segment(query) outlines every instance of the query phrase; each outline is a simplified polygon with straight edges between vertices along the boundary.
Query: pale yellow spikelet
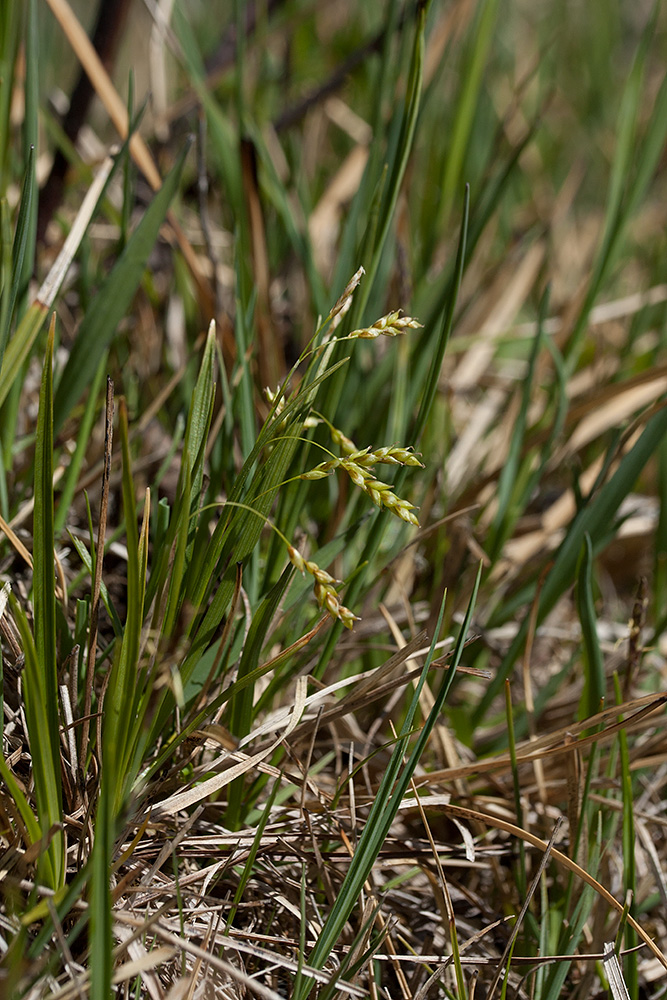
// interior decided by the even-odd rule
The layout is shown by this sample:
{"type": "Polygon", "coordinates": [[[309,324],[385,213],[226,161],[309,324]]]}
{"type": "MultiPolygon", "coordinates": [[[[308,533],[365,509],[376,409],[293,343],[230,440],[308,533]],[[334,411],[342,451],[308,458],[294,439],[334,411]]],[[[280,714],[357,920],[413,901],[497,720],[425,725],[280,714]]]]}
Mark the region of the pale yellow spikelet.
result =
{"type": "Polygon", "coordinates": [[[417,456],[412,451],[412,449],[398,446],[389,446],[373,450],[367,449],[363,452],[359,452],[350,457],[354,459],[358,464],[370,467],[377,463],[399,465],[403,465],[415,467],[424,467],[417,456]]]}
{"type": "Polygon", "coordinates": [[[340,464],[346,471],[355,485],[365,490],[366,479],[367,481],[367,474],[363,468],[352,462],[343,459],[340,464]]]}
{"type": "Polygon", "coordinates": [[[347,629],[353,629],[355,621],[360,621],[359,617],[355,615],[352,611],[343,605],[339,605],[338,613],[337,617],[347,629]]]}
{"type": "Polygon", "coordinates": [[[344,454],[349,456],[357,452],[357,447],[354,442],[335,427],[331,427],[331,435],[333,442],[340,447],[344,454]]]}
{"type": "Polygon", "coordinates": [[[388,336],[393,337],[402,335],[409,329],[415,329],[423,327],[416,319],[400,315],[402,310],[397,310],[381,318],[369,327],[356,330],[349,335],[351,339],[375,339],[380,336],[388,336]]]}
{"type": "Polygon", "coordinates": [[[288,556],[293,565],[303,574],[305,574],[306,568],[306,564],[303,556],[295,547],[290,544],[287,546],[288,550],[288,556]]]}
{"type": "Polygon", "coordinates": [[[306,560],[294,546],[288,543],[287,548],[290,561],[302,574],[309,573],[314,579],[314,594],[319,607],[324,610],[332,617],[340,620],[346,628],[351,629],[355,620],[361,620],[347,608],[340,603],[335,587],[339,582],[326,571],[322,569],[313,560],[306,560]]]}
{"type": "Polygon", "coordinates": [[[334,459],[320,464],[307,472],[299,474],[299,478],[305,480],[315,480],[323,478],[330,475],[341,463],[339,459],[334,459]]]}

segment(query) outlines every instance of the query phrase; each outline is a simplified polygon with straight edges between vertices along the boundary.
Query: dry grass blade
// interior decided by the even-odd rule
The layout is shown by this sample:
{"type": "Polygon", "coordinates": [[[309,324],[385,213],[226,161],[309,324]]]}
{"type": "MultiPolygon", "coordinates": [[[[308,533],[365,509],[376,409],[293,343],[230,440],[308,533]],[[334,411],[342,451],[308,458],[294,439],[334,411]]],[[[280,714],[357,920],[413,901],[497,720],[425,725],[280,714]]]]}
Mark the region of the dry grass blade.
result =
{"type": "Polygon", "coordinates": [[[105,187],[114,164],[113,156],[107,156],[97,171],[93,180],[88,189],[75,219],[55,261],[37,294],[35,301],[46,313],[53,303],[67,272],[84,236],[89,229],[93,213],[105,187]]]}
{"type": "Polygon", "coordinates": [[[626,386],[622,383],[618,385],[615,396],[602,405],[597,405],[588,417],[578,422],[562,450],[553,456],[554,467],[566,461],[567,457],[575,453],[607,431],[617,427],[630,417],[659,400],[667,390],[667,375],[656,375],[649,380],[637,385],[626,386]]]}
{"type": "Polygon", "coordinates": [[[647,823],[635,815],[635,827],[639,836],[649,861],[650,867],[652,868],[663,906],[667,908],[667,878],[652,836],[647,827],[647,823]]]}
{"type": "Polygon", "coordinates": [[[604,957],[603,962],[613,1000],[630,1000],[630,995],[626,986],[618,958],[615,951],[614,944],[607,942],[604,946],[604,957]]]}
{"type": "MultiPolygon", "coordinates": [[[[667,703],[667,693],[659,695],[649,695],[634,699],[622,706],[605,709],[586,720],[541,736],[518,746],[516,760],[519,765],[550,757],[578,753],[584,748],[614,736],[622,729],[627,731],[634,728],[667,703]],[[597,732],[575,739],[578,734],[596,726],[604,724],[609,718],[617,716],[620,711],[634,712],[622,721],[616,721],[597,732]]],[[[496,757],[461,766],[431,772],[425,780],[428,784],[510,768],[511,762],[509,754],[502,754],[496,757]]]]}
{"type": "MultiPolygon", "coordinates": [[[[294,736],[295,740],[311,731],[313,725],[327,725],[351,712],[356,711],[378,700],[390,690],[395,690],[397,682],[393,675],[401,665],[422,648],[426,635],[426,631],[422,631],[390,658],[386,663],[372,671],[355,678],[348,678],[327,687],[307,699],[308,708],[315,708],[319,702],[324,701],[342,687],[355,683],[354,689],[349,695],[337,702],[335,706],[322,712],[321,716],[305,721],[295,728],[294,736]]],[[[419,675],[420,667],[401,676],[401,682],[407,683],[419,675]]]]}
{"type": "Polygon", "coordinates": [[[545,870],[562,824],[562,817],[559,817],[556,823],[551,837],[547,845],[535,875],[530,885],[520,912],[515,922],[500,960],[493,980],[488,990],[486,1000],[491,1000],[500,980],[507,973],[506,965],[520,930],[521,925],[540,880],[545,870]]]}
{"type": "MultiPolygon", "coordinates": [[[[206,951],[194,943],[190,938],[179,936],[157,922],[152,922],[154,933],[169,945],[187,952],[197,958],[214,970],[220,971],[245,985],[259,996],[274,1000],[283,1000],[278,994],[242,973],[238,968],[221,959],[212,951],[206,951]]],[[[298,963],[284,955],[273,953],[242,940],[223,934],[218,934],[215,938],[215,946],[261,958],[269,968],[274,965],[293,973],[299,968],[298,963]]],[[[365,991],[354,985],[342,981],[337,984],[337,988],[346,995],[354,997],[365,997],[365,991]]],[[[140,931],[145,927],[145,923],[128,914],[122,913],[117,916],[120,922],[140,931]]],[[[301,966],[304,972],[320,983],[326,983],[330,980],[328,974],[308,966],[301,966]]],[[[59,996],[56,1000],[67,1000],[59,996]]]]}
{"type": "MultiPolygon", "coordinates": [[[[303,713],[306,701],[306,678],[298,678],[294,703],[287,725],[277,740],[261,751],[250,757],[188,790],[179,792],[154,805],[153,812],[157,819],[189,807],[224,787],[237,778],[250,771],[272,754],[283,741],[292,733],[303,713]]],[[[223,762],[232,755],[228,753],[223,756],[223,762]]],[[[253,733],[248,739],[256,737],[257,733],[253,733]]]]}
{"type": "Polygon", "coordinates": [[[410,784],[418,804],[421,821],[426,831],[437,873],[437,880],[427,871],[428,875],[442,897],[442,905],[438,898],[438,904],[444,911],[443,916],[448,926],[450,944],[457,982],[458,991],[461,996],[465,996],[465,984],[462,977],[459,943],[455,915],[450,892],[435,841],[413,779],[410,784]]]}
{"type": "Polygon", "coordinates": [[[512,262],[498,280],[500,295],[487,295],[486,302],[489,314],[479,330],[479,337],[476,343],[466,354],[459,364],[452,377],[452,386],[459,391],[477,385],[493,356],[495,345],[494,341],[510,326],[520,308],[524,303],[537,277],[545,255],[545,245],[539,242],[532,246],[518,267],[512,262]]]}
{"type": "MultiPolygon", "coordinates": [[[[480,811],[450,804],[444,807],[445,811],[464,818],[476,820],[489,826],[498,828],[524,840],[542,851],[547,851],[548,843],[524,829],[497,817],[480,811]]],[[[612,907],[621,915],[624,911],[624,906],[599,882],[566,855],[552,847],[551,855],[559,864],[573,873],[592,888],[612,907]]],[[[667,956],[632,916],[628,914],[626,919],[662,966],[667,971],[667,956]]]]}
{"type": "Polygon", "coordinates": [[[45,317],[54,301],[74,257],[90,225],[93,214],[113,167],[113,157],[107,156],[98,170],[92,183],[88,189],[75,219],[59,253],[42,284],[32,306],[24,315],[7,346],[0,371],[0,406],[5,401],[26,360],[29,356],[40,331],[45,317]]]}
{"type": "Polygon", "coordinates": [[[32,570],[32,558],[31,554],[9,524],[0,516],[0,529],[18,554],[24,561],[27,566],[32,570]]]}

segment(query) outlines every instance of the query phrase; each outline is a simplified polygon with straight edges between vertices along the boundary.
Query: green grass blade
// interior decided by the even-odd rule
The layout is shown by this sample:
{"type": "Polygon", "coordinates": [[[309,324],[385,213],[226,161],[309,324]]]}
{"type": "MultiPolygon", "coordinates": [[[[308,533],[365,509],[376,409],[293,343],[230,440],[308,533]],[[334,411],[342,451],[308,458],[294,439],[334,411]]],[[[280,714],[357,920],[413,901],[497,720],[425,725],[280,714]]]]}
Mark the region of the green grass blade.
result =
{"type": "Polygon", "coordinates": [[[638,209],[645,198],[649,184],[659,163],[664,150],[667,133],[667,73],[663,76],[646,132],[643,138],[641,149],[641,156],[635,160],[636,170],[627,197],[628,214],[634,214],[638,209]]]}
{"type": "Polygon", "coordinates": [[[1,370],[5,349],[9,336],[10,328],[21,286],[24,282],[23,274],[30,233],[30,228],[34,213],[33,208],[36,192],[35,155],[33,146],[30,151],[24,177],[13,245],[11,264],[11,287],[5,303],[3,294],[3,310],[4,322],[0,334],[0,370],[1,370]]]}
{"type": "Polygon", "coordinates": [[[650,179],[656,168],[667,134],[667,75],[663,75],[662,82],[645,137],[640,142],[636,137],[636,124],[640,117],[640,108],[645,98],[642,88],[647,56],[653,33],[652,23],[649,23],[639,47],[624,91],[619,117],[617,141],[608,194],[603,235],[584,303],[565,350],[567,370],[570,375],[576,367],[589,313],[606,278],[617,257],[623,234],[631,217],[643,198],[650,179]]]}
{"type": "Polygon", "coordinates": [[[92,861],[90,913],[90,940],[91,1000],[108,1000],[112,995],[112,906],[110,888],[110,873],[115,822],[112,810],[113,787],[116,783],[115,776],[111,772],[114,750],[109,738],[112,734],[104,739],[103,768],[98,800],[92,861]]]}
{"type": "Polygon", "coordinates": [[[13,243],[11,230],[10,211],[6,199],[0,199],[0,244],[1,248],[0,265],[0,331],[7,331],[0,344],[3,354],[11,322],[11,311],[12,307],[10,300],[13,272],[12,264],[13,252],[13,243]]]}
{"type": "MultiPolygon", "coordinates": [[[[494,214],[502,207],[503,199],[519,168],[519,163],[522,155],[533,139],[538,126],[534,124],[527,132],[522,141],[512,150],[508,160],[497,167],[488,182],[477,196],[470,209],[470,218],[466,236],[466,255],[462,265],[465,271],[474,254],[482,235],[486,230],[494,214]]],[[[451,278],[440,283],[441,291],[435,297],[428,296],[426,306],[420,317],[426,328],[430,328],[438,321],[438,317],[446,310],[451,294],[451,278]]]]}
{"type": "Polygon", "coordinates": [[[35,619],[35,645],[44,675],[44,689],[49,717],[49,738],[55,759],[59,757],[57,666],[56,639],[56,609],[54,553],[53,474],[53,399],[52,370],[55,321],[50,329],[42,375],[35,449],[33,531],[33,595],[35,619]]]}
{"type": "MultiPolygon", "coordinates": [[[[582,886],[577,884],[575,894],[577,901],[571,917],[562,921],[560,936],[554,947],[558,954],[573,955],[580,943],[585,926],[590,916],[595,897],[593,888],[586,883],[582,886]]],[[[546,1000],[558,1000],[562,995],[562,988],[571,966],[571,962],[563,961],[558,963],[548,976],[543,995],[546,1000]]],[[[604,840],[600,821],[592,839],[592,848],[586,862],[586,871],[594,877],[597,877],[600,860],[600,853],[604,840]]]]}
{"type": "MultiPolygon", "coordinates": [[[[225,563],[227,557],[233,555],[235,562],[244,561],[254,549],[263,530],[279,489],[286,477],[300,440],[304,420],[318,387],[346,362],[341,361],[324,370],[311,382],[304,380],[296,397],[287,403],[278,420],[274,419],[275,404],[240,472],[236,477],[228,498],[230,506],[220,519],[211,538],[204,560],[193,575],[193,591],[187,595],[196,607],[202,606],[206,592],[216,578],[216,565],[225,563]],[[243,510],[230,505],[240,502],[249,505],[255,512],[243,510]],[[270,444],[274,444],[263,464],[257,461],[270,444]]],[[[226,574],[201,626],[204,634],[215,629],[225,611],[233,593],[235,575],[233,571],[226,574]]]]}
{"type": "Polygon", "coordinates": [[[31,349],[43,325],[47,310],[39,302],[31,306],[23,316],[13,336],[7,345],[3,358],[3,365],[0,371],[0,407],[4,404],[10,392],[21,376],[21,372],[31,349]]]}
{"type": "Polygon", "coordinates": [[[396,205],[409,159],[411,154],[420,105],[423,75],[425,44],[424,36],[426,19],[426,5],[419,6],[416,22],[412,59],[406,93],[405,110],[395,155],[384,190],[382,207],[380,211],[380,227],[372,249],[372,256],[368,262],[363,261],[367,271],[367,277],[353,303],[351,323],[353,328],[358,325],[372,291],[388,235],[393,222],[396,205]]]}
{"type": "Polygon", "coordinates": [[[461,174],[466,151],[474,125],[475,115],[485,67],[499,7],[498,0],[484,0],[478,5],[477,20],[471,32],[472,40],[471,49],[461,74],[462,87],[456,108],[441,185],[440,201],[441,209],[438,228],[446,229],[449,215],[461,183],[461,174]]]}
{"type": "MultiPolygon", "coordinates": [[[[123,633],[123,627],[106,585],[102,580],[100,592],[100,595],[111,621],[115,635],[120,638],[123,633]]],[[[92,558],[85,546],[82,540],[70,534],[71,542],[82,561],[88,574],[92,580],[94,575],[92,558]]]]}
{"type": "Polygon", "coordinates": [[[23,160],[28,177],[32,174],[30,183],[33,187],[33,195],[28,199],[26,222],[26,237],[19,275],[21,300],[25,300],[29,282],[35,270],[35,251],[37,224],[37,185],[35,172],[36,151],[39,147],[39,44],[37,0],[29,0],[25,7],[25,80],[24,91],[25,107],[22,138],[23,150],[23,160]]]}
{"type": "Polygon", "coordinates": [[[304,268],[315,313],[323,316],[327,309],[327,298],[322,280],[316,268],[308,231],[301,232],[296,222],[293,205],[290,200],[290,194],[277,173],[274,162],[267,148],[261,130],[248,121],[245,128],[249,134],[257,151],[262,169],[260,177],[262,184],[262,192],[276,211],[294,251],[304,268]]]}
{"type": "Polygon", "coordinates": [[[22,5],[6,2],[3,6],[3,15],[0,19],[0,77],[4,84],[0,89],[0,197],[5,197],[10,183],[13,179],[11,172],[11,139],[12,135],[11,108],[14,89],[8,82],[14,80],[15,66],[20,38],[22,5]]]}
{"type": "MultiPolygon", "coordinates": [[[[434,726],[438,720],[461,658],[481,578],[482,567],[480,566],[468,608],[457,639],[448,668],[428,718],[421,729],[407,763],[402,765],[408,738],[417,709],[419,696],[435,652],[435,646],[444,614],[445,602],[443,598],[438,622],[420,680],[408,711],[396,746],[384,776],[346,876],[314,948],[309,957],[308,964],[315,968],[322,968],[339,938],[387,835],[434,726]]],[[[300,993],[294,995],[294,1000],[304,1000],[313,985],[306,979],[300,993]]]]}
{"type": "MultiPolygon", "coordinates": [[[[512,776],[514,796],[514,805],[517,825],[521,827],[524,825],[523,816],[523,809],[521,799],[521,788],[518,765],[516,757],[516,739],[514,725],[511,689],[509,681],[505,681],[506,718],[508,739],[508,745],[512,776]]],[[[519,857],[516,867],[516,879],[519,898],[524,898],[528,882],[526,867],[525,841],[519,840],[519,857]]]]}
{"type": "Polygon", "coordinates": [[[593,548],[590,535],[585,532],[576,587],[576,602],[581,625],[584,651],[584,686],[580,706],[579,718],[588,718],[600,711],[605,698],[605,681],[603,657],[598,638],[593,593],[593,548]]]}
{"type": "Polygon", "coordinates": [[[542,298],[537,330],[533,343],[527,371],[522,388],[520,409],[515,422],[507,458],[499,478],[497,496],[497,512],[489,533],[489,540],[485,548],[490,560],[495,561],[499,556],[503,545],[515,524],[510,512],[510,504],[515,490],[525,436],[527,419],[536,365],[543,341],[543,326],[547,313],[549,297],[547,292],[542,298]]]}
{"type": "MultiPolygon", "coordinates": [[[[558,552],[551,570],[540,593],[537,623],[539,624],[554,606],[557,600],[573,581],[580,550],[586,534],[590,535],[594,552],[597,542],[605,538],[622,501],[632,489],[640,473],[667,433],[667,408],[663,408],[650,419],[640,437],[628,453],[624,456],[612,477],[600,490],[598,495],[575,517],[558,552]]],[[[499,669],[473,714],[473,725],[478,725],[486,713],[491,703],[500,691],[522,648],[527,635],[530,622],[527,615],[499,669]]]]}
{"type": "Polygon", "coordinates": [[[242,293],[242,274],[240,264],[237,260],[236,271],[236,302],[235,333],[238,355],[239,386],[237,394],[237,417],[239,424],[242,450],[244,459],[250,454],[257,436],[253,395],[253,380],[250,366],[251,344],[251,326],[256,296],[251,296],[250,302],[244,302],[241,297],[242,293]]]}
{"type": "Polygon", "coordinates": [[[148,536],[149,506],[150,499],[147,491],[141,532],[137,532],[135,490],[132,474],[126,404],[122,398],[119,407],[119,431],[123,460],[122,491],[127,543],[127,615],[121,644],[113,666],[104,704],[104,746],[108,748],[104,762],[107,778],[110,783],[110,806],[112,819],[119,814],[132,781],[127,769],[144,722],[136,713],[136,703],[140,696],[137,680],[141,630],[143,624],[148,536]]]}
{"type": "Polygon", "coordinates": [[[70,509],[90,439],[95,418],[100,393],[102,388],[107,362],[107,356],[105,352],[91,383],[83,414],[79,426],[75,449],[71,457],[63,480],[55,516],[55,533],[57,537],[63,529],[70,509]]]}
{"type": "MultiPolygon", "coordinates": [[[[286,568],[277,584],[271,590],[253,616],[238,670],[237,682],[251,674],[257,669],[261,652],[267,638],[267,634],[293,572],[291,565],[286,568]]],[[[236,691],[230,705],[230,718],[229,729],[235,737],[240,738],[247,735],[251,730],[253,719],[254,684],[248,684],[241,690],[236,691]]],[[[245,780],[243,776],[230,785],[226,822],[230,829],[236,829],[240,826],[245,780]]]]}
{"type": "MultiPolygon", "coordinates": [[[[634,902],[636,895],[636,835],[634,818],[635,798],[633,794],[631,764],[628,743],[628,735],[625,729],[621,729],[618,735],[620,758],[622,801],[623,805],[622,820],[623,872],[623,883],[627,899],[631,899],[629,912],[634,917],[638,916],[634,902]]],[[[631,1000],[637,1000],[639,992],[637,953],[632,951],[626,957],[624,962],[625,980],[631,1000]]],[[[632,950],[637,944],[637,933],[631,925],[625,924],[625,947],[632,950]]],[[[618,673],[614,672],[614,687],[617,704],[622,704],[623,700],[618,673]]],[[[619,722],[624,718],[619,715],[619,722]]]]}
{"type": "Polygon", "coordinates": [[[120,321],[126,313],[142,278],[148,258],[157,238],[160,228],[179,185],[184,164],[189,148],[189,143],[184,149],[136,228],[105,284],[90,306],[82,323],[57,389],[54,404],[54,431],[57,433],[87,385],[92,381],[102,358],[114,335],[120,321]]]}
{"type": "Polygon", "coordinates": [[[19,812],[32,843],[36,843],[41,838],[42,832],[40,827],[21,788],[7,765],[4,756],[0,753],[0,776],[6,787],[19,812]]]}
{"type": "Polygon", "coordinates": [[[164,556],[170,556],[173,550],[173,560],[169,566],[163,562],[163,569],[158,578],[158,583],[164,583],[163,578],[168,568],[169,586],[167,606],[162,631],[163,635],[170,636],[173,632],[183,597],[182,586],[186,563],[186,550],[188,542],[188,534],[190,526],[189,507],[186,503],[190,496],[191,488],[191,470],[186,462],[182,483],[184,494],[171,522],[168,542],[164,548],[164,556]]]}
{"type": "Polygon", "coordinates": [[[168,604],[162,633],[170,636],[187,590],[187,575],[199,534],[203,545],[209,543],[208,524],[197,513],[200,502],[204,472],[204,461],[215,396],[215,328],[213,322],[209,329],[205,347],[187,418],[174,508],[161,550],[154,557],[150,584],[147,591],[147,603],[150,604],[157,593],[161,593],[168,580],[168,604]],[[173,550],[174,556],[170,569],[169,562],[173,550]]]}
{"type": "Polygon", "coordinates": [[[468,232],[470,213],[470,190],[467,184],[464,191],[463,211],[453,277],[443,308],[435,350],[429,354],[431,360],[425,385],[419,388],[420,407],[409,437],[410,443],[417,445],[421,438],[429,416],[432,410],[445,353],[452,331],[456,307],[465,269],[468,232]]]}
{"type": "Polygon", "coordinates": [[[113,172],[115,163],[109,156],[103,164],[86,194],[74,224],[33,303],[23,315],[13,335],[7,344],[0,376],[0,406],[4,403],[10,392],[14,391],[38,334],[61,286],[73,258],[113,172]]]}
{"type": "MultiPolygon", "coordinates": [[[[437,341],[434,352],[423,352],[431,359],[425,382],[414,379],[410,389],[418,387],[419,409],[407,439],[411,445],[418,447],[434,403],[443,360],[452,329],[457,299],[462,281],[465,264],[467,229],[469,220],[470,192],[466,185],[462,218],[453,282],[444,308],[437,341]]],[[[360,564],[371,565],[378,550],[387,527],[388,518],[375,517],[360,559],[360,564]]],[[[318,677],[322,676],[338,641],[342,626],[335,625],[328,637],[314,673],[318,677]]],[[[354,606],[360,595],[366,579],[366,572],[360,572],[348,588],[346,598],[350,606],[354,606]]],[[[405,469],[400,469],[395,480],[395,491],[399,496],[406,474],[405,469]]]]}
{"type": "Polygon", "coordinates": [[[277,778],[274,783],[264,806],[260,820],[257,827],[251,848],[231,904],[226,924],[226,932],[231,927],[246,887],[253,873],[254,864],[261,846],[263,833],[270,818],[271,811],[281,784],[281,779],[277,778]]]}
{"type": "MultiPolygon", "coordinates": [[[[23,618],[26,663],[25,684],[26,709],[29,720],[35,784],[39,807],[40,826],[45,830],[55,823],[62,824],[62,804],[58,707],[58,676],[57,669],[53,505],[53,487],[52,368],[54,323],[51,324],[43,368],[35,448],[33,534],[33,594],[35,629],[34,645],[23,618]]],[[[53,889],[58,888],[64,883],[64,842],[62,833],[57,833],[48,849],[53,889]]]]}
{"type": "MultiPolygon", "coordinates": [[[[384,11],[384,27],[380,62],[371,88],[373,105],[370,118],[374,140],[370,146],[368,159],[359,188],[352,201],[343,229],[331,284],[331,288],[337,291],[344,287],[351,274],[355,272],[361,261],[359,250],[359,234],[363,225],[368,232],[369,211],[368,206],[373,203],[376,194],[385,188],[387,165],[382,139],[387,128],[385,122],[396,105],[397,85],[404,72],[403,59],[396,56],[397,34],[399,28],[401,12],[398,0],[389,0],[384,11]]],[[[320,310],[323,315],[326,309],[320,310]]]]}
{"type": "MultiPolygon", "coordinates": [[[[667,435],[660,444],[657,452],[658,480],[659,517],[655,535],[654,552],[653,613],[653,620],[659,623],[664,621],[667,617],[667,435]]],[[[656,628],[655,639],[659,634],[656,628]]]]}
{"type": "MultiPolygon", "coordinates": [[[[33,777],[40,835],[44,835],[55,825],[62,827],[63,816],[61,791],[59,746],[56,739],[55,751],[50,737],[52,708],[57,708],[57,703],[47,702],[45,693],[48,683],[23,609],[12,599],[12,608],[21,639],[25,660],[23,689],[27,724],[30,738],[33,777]]],[[[38,863],[38,877],[47,887],[56,890],[64,884],[65,863],[63,834],[60,829],[52,838],[46,850],[40,857],[38,863]]]]}

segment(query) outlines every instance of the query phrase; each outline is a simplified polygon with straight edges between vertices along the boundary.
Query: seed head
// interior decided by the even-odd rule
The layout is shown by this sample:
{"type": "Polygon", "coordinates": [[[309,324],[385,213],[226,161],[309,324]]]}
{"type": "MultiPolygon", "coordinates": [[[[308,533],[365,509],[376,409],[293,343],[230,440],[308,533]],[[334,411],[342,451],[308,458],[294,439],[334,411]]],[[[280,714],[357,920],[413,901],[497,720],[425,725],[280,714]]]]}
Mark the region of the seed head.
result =
{"type": "Polygon", "coordinates": [[[338,581],[327,572],[323,570],[312,560],[306,560],[294,546],[288,544],[288,554],[291,562],[302,574],[309,573],[314,579],[314,592],[318,605],[322,610],[326,610],[329,615],[341,621],[346,628],[351,629],[355,621],[359,619],[347,608],[341,605],[335,587],[338,581]]]}
{"type": "Polygon", "coordinates": [[[388,314],[375,322],[372,326],[365,328],[358,329],[350,334],[350,338],[361,339],[375,339],[380,335],[393,337],[401,335],[405,333],[407,329],[414,329],[423,327],[417,320],[411,317],[405,317],[401,315],[401,309],[388,314]]]}

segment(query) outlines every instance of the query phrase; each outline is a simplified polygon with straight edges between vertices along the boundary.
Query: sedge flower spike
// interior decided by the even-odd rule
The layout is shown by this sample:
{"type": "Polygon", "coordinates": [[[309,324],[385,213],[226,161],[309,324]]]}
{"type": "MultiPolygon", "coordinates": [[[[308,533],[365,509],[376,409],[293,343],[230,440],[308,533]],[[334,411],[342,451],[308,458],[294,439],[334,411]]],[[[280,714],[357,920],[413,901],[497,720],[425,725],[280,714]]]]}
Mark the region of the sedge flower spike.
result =
{"type": "Polygon", "coordinates": [[[354,442],[337,429],[331,427],[331,436],[343,453],[342,457],[335,457],[319,464],[307,472],[301,473],[299,478],[306,480],[315,480],[324,478],[332,474],[338,467],[344,469],[354,485],[365,492],[376,506],[386,509],[407,523],[419,527],[415,506],[394,493],[391,485],[375,477],[373,469],[376,464],[383,464],[416,467],[424,467],[410,447],[390,446],[374,449],[370,447],[358,449],[354,442]]]}
{"type": "Polygon", "coordinates": [[[423,327],[415,318],[402,316],[402,311],[398,310],[388,314],[375,322],[372,326],[356,330],[349,334],[350,339],[375,339],[380,336],[388,336],[393,337],[402,335],[409,329],[417,329],[423,327]]]}
{"type": "Polygon", "coordinates": [[[355,621],[361,620],[352,611],[341,604],[334,586],[338,582],[330,574],[323,570],[313,561],[305,559],[298,549],[290,544],[287,549],[290,561],[304,576],[306,572],[315,578],[314,593],[320,610],[326,610],[331,617],[337,619],[348,629],[352,629],[355,621]]]}

